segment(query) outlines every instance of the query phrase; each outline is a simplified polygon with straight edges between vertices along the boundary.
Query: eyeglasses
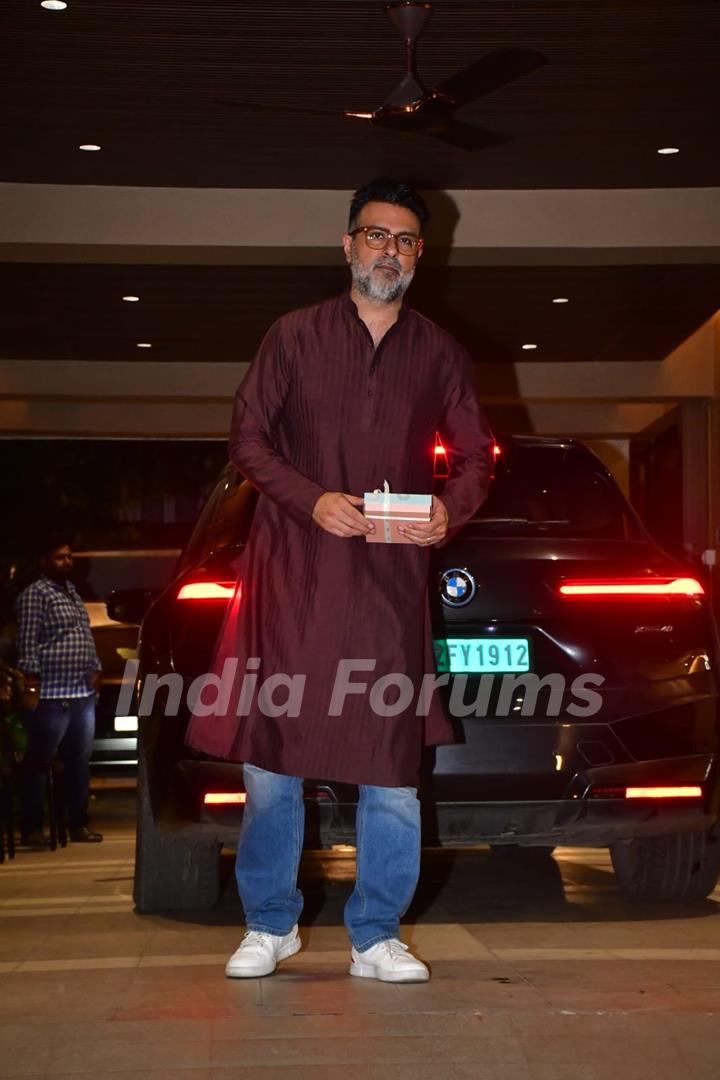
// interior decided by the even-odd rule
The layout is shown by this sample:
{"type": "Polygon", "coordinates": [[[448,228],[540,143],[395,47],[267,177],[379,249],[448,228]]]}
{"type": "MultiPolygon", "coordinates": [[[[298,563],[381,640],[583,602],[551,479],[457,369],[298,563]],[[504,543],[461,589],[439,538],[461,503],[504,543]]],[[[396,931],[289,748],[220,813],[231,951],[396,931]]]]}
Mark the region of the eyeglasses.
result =
{"type": "Polygon", "coordinates": [[[360,232],[364,234],[366,243],[370,248],[380,250],[385,248],[392,238],[395,242],[399,253],[412,256],[423,249],[423,239],[408,233],[393,233],[386,229],[373,226],[362,226],[351,230],[349,234],[353,237],[360,232]]]}

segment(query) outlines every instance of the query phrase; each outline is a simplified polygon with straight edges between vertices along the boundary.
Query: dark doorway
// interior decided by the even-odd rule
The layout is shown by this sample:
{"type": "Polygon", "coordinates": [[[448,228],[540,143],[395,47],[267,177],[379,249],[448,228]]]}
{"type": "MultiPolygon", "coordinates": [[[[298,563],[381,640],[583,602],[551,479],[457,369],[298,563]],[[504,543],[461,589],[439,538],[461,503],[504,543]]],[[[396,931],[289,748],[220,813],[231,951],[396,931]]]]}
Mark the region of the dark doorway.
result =
{"type": "Polygon", "coordinates": [[[630,499],[651,534],[668,552],[680,558],[686,557],[683,545],[683,490],[682,441],[679,410],[673,410],[657,425],[635,437],[630,443],[630,499]]]}

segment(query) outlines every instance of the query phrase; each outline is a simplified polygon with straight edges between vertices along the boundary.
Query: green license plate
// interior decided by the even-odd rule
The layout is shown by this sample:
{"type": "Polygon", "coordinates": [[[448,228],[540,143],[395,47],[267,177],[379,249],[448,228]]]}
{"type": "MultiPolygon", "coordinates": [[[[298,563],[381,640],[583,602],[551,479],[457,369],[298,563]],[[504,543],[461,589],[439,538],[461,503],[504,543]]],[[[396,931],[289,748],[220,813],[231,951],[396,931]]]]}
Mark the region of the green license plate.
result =
{"type": "Polygon", "coordinates": [[[474,637],[435,639],[434,646],[437,672],[461,673],[526,672],[530,670],[530,657],[529,638],[497,638],[488,637],[474,637]]]}

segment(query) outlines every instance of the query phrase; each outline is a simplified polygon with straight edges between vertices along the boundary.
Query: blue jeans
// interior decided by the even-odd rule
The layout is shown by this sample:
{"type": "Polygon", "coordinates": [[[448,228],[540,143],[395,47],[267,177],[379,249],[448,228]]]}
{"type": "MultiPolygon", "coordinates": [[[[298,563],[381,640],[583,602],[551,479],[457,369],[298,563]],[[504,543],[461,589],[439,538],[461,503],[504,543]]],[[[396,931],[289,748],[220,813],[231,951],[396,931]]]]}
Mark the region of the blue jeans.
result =
{"type": "MultiPolygon", "coordinates": [[[[90,763],[95,727],[95,695],[91,694],[85,697],[63,701],[59,699],[41,699],[36,709],[24,712],[23,721],[26,728],[28,740],[25,762],[32,765],[44,765],[50,763],[57,753],[64,766],[64,784],[68,826],[71,830],[87,825],[87,806],[89,794],[90,763]]],[[[21,831],[24,836],[41,830],[43,825],[45,780],[41,772],[25,774],[21,791],[22,801],[21,831]]]]}
{"type": "MultiPolygon", "coordinates": [[[[303,842],[304,824],[303,779],[276,774],[245,763],[244,779],[247,796],[237,852],[236,873],[239,893],[244,907],[247,929],[285,936],[297,922],[303,906],[303,897],[296,884],[303,842]]],[[[415,787],[396,788],[361,785],[356,820],[357,843],[357,872],[355,888],[345,906],[344,921],[353,945],[361,952],[381,941],[399,936],[399,921],[412,900],[418,882],[420,863],[420,808],[415,787]]]]}

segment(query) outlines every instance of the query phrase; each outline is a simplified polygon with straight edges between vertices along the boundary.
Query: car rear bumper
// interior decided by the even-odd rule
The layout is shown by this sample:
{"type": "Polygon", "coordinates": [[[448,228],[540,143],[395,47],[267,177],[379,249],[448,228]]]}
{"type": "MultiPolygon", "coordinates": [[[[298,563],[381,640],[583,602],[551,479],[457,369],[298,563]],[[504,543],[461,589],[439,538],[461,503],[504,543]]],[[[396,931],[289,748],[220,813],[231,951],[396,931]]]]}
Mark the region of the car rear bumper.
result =
{"type": "MultiPolygon", "coordinates": [[[[715,754],[695,754],[690,756],[639,762],[625,762],[579,770],[572,775],[561,798],[545,798],[484,801],[437,799],[434,819],[425,823],[425,833],[441,843],[483,841],[495,844],[604,846],[619,840],[689,831],[705,831],[715,825],[720,815],[715,754]],[[698,797],[626,798],[623,791],[632,788],[698,787],[701,793],[698,797]]],[[[482,791],[481,781],[476,790],[482,791]]]]}
{"type": "MultiPolygon", "coordinates": [[[[423,805],[423,842],[426,846],[489,843],[494,845],[603,847],[618,841],[683,832],[705,832],[718,824],[718,815],[707,813],[699,800],[604,800],[491,803],[444,803],[423,805]]],[[[320,804],[317,809],[309,847],[355,843],[355,804],[320,804]]],[[[238,808],[232,815],[204,816],[203,820],[171,827],[174,835],[219,842],[229,847],[236,847],[242,810],[238,808]]]]}
{"type": "MultiPolygon", "coordinates": [[[[719,820],[716,783],[710,778],[714,761],[712,755],[698,755],[688,758],[596,769],[577,775],[565,797],[558,799],[495,800],[491,801],[421,798],[425,845],[483,843],[529,846],[557,845],[602,846],[636,837],[709,830],[719,820]],[[654,783],[701,786],[703,796],[692,798],[657,798],[593,797],[596,791],[631,785],[645,786],[654,783]]],[[[177,834],[212,839],[232,847],[236,845],[243,804],[212,806],[202,805],[202,790],[238,790],[241,786],[241,770],[237,765],[215,762],[192,762],[184,766],[186,818],[164,823],[177,834]]],[[[339,843],[355,843],[355,804],[346,787],[323,786],[313,788],[311,797],[306,797],[306,843],[310,846],[328,846],[339,843]]]]}
{"type": "Polygon", "coordinates": [[[705,813],[701,800],[679,799],[659,800],[591,799],[540,802],[478,804],[446,803],[435,806],[435,819],[425,841],[449,844],[481,842],[527,846],[606,846],[614,842],[644,836],[651,836],[682,832],[707,831],[717,823],[717,815],[705,813]]]}

